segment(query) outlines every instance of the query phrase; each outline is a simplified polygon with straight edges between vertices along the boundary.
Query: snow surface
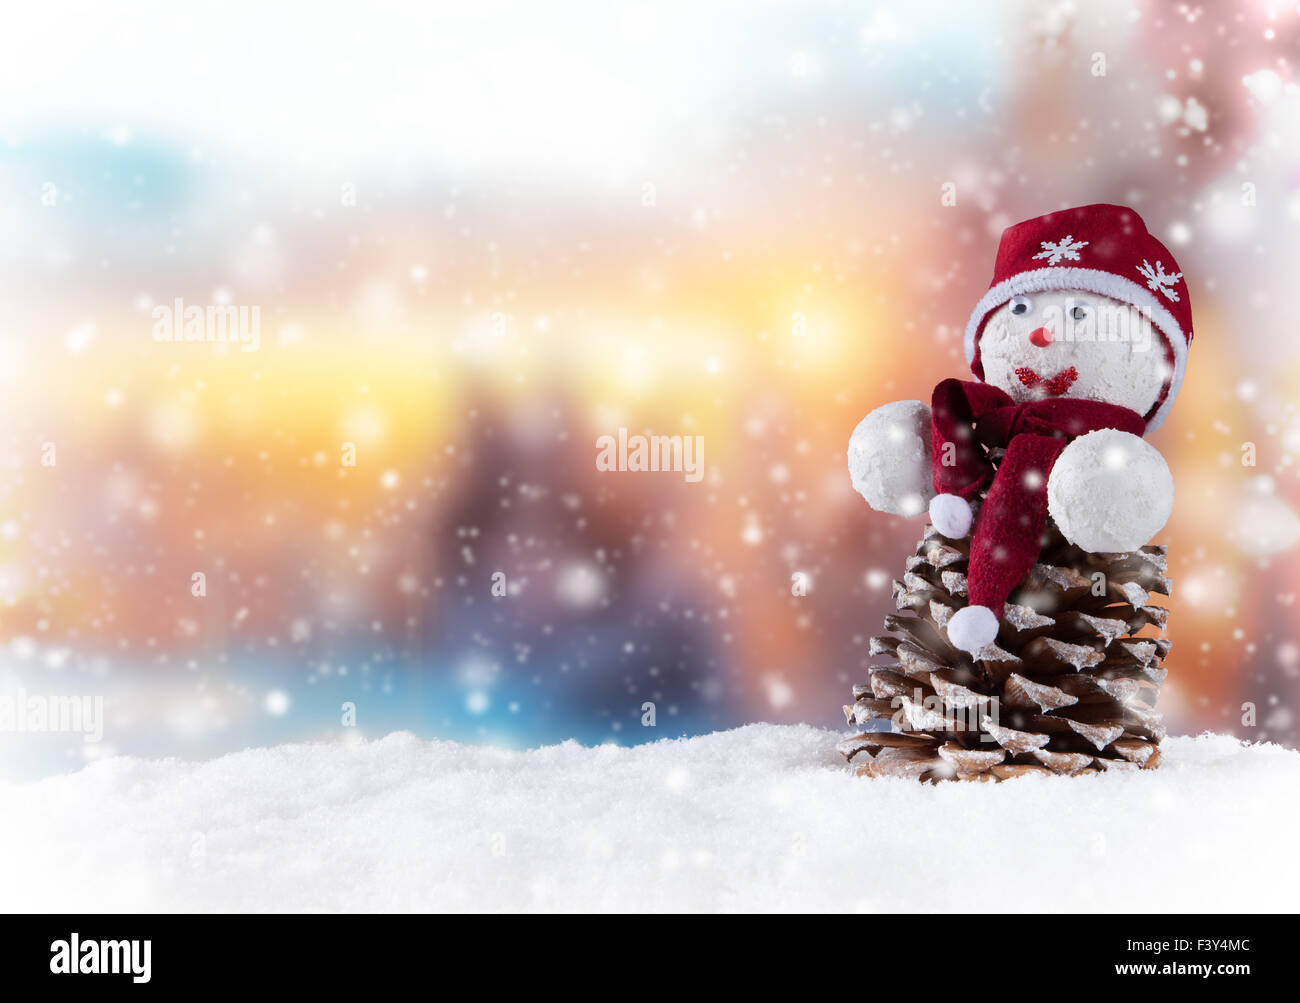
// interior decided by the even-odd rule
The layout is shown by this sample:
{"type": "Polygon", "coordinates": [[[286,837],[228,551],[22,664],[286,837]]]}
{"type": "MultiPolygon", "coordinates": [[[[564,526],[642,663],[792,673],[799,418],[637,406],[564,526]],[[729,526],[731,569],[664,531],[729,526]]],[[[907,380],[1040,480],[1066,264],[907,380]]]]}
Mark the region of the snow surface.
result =
{"type": "Polygon", "coordinates": [[[0,785],[0,909],[15,910],[964,910],[1239,910],[1284,911],[1300,900],[1300,876],[1294,862],[1300,753],[1215,735],[1167,740],[1158,771],[1073,778],[1026,777],[1008,783],[923,786],[907,781],[857,779],[832,747],[841,735],[807,726],[751,725],[737,730],[635,747],[562,745],[520,752],[418,739],[402,732],[370,742],[294,745],[241,752],[203,763],[115,758],[36,783],[0,785]]]}

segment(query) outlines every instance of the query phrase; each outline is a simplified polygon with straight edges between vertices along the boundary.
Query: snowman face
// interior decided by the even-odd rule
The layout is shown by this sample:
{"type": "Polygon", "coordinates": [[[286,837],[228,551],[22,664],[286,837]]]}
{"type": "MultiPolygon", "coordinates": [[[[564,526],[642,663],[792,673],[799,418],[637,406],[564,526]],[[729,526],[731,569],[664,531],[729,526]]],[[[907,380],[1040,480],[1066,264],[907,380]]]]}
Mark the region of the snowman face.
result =
{"type": "Polygon", "coordinates": [[[1135,308],[1102,295],[1080,290],[1057,290],[1018,296],[991,313],[980,339],[980,352],[985,382],[1004,390],[1018,403],[1054,396],[1094,400],[1124,406],[1146,417],[1173,373],[1165,354],[1163,338],[1148,318],[1135,308]]]}

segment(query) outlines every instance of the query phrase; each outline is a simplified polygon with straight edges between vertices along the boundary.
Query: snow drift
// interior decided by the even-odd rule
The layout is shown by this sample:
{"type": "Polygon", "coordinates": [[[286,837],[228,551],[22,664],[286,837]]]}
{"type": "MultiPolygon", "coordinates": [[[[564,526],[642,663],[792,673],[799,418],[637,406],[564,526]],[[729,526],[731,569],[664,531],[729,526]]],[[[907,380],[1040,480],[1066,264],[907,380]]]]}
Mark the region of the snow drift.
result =
{"type": "Polygon", "coordinates": [[[806,726],[756,726],[632,748],[564,745],[517,752],[391,735],[378,741],[254,749],[203,763],[116,758],[95,763],[74,774],[0,788],[1,907],[7,911],[216,910],[1015,910],[1288,910],[1300,896],[1300,875],[1290,864],[1300,785],[1300,753],[1220,736],[1169,739],[1158,771],[936,786],[856,778],[834,749],[838,734],[806,726]]]}

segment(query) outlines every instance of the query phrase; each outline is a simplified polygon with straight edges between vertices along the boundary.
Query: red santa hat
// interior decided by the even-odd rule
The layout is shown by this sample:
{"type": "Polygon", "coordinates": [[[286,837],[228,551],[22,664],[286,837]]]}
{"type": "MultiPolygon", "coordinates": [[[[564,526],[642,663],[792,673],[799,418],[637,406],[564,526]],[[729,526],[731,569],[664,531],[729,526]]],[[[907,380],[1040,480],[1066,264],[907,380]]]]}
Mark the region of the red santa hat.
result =
{"type": "Polygon", "coordinates": [[[1107,204],[1094,204],[1051,213],[1007,227],[1000,240],[991,287],[975,307],[965,331],[965,353],[974,375],[982,381],[984,377],[979,348],[980,337],[990,314],[1015,296],[1052,290],[1079,289],[1100,294],[1136,307],[1148,317],[1161,336],[1171,372],[1158,399],[1145,418],[1148,432],[1158,427],[1167,416],[1183,380],[1188,348],[1193,335],[1190,303],[1186,284],[1171,252],[1149,232],[1140,216],[1130,208],[1107,204]]]}

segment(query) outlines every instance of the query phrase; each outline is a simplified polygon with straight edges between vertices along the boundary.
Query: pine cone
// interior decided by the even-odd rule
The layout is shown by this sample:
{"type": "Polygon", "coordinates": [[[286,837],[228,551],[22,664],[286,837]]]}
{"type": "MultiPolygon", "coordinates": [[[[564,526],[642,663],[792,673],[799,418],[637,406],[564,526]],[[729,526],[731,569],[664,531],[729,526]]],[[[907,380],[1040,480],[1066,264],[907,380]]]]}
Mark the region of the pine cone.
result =
{"type": "Polygon", "coordinates": [[[1169,595],[1165,547],[1151,545],[1133,553],[1089,554],[1067,542],[1049,517],[1039,562],[1007,604],[998,638],[974,658],[948,643],[945,626],[955,611],[967,605],[966,582],[969,540],[951,541],[929,525],[893,594],[899,613],[885,618],[886,634],[872,639],[869,653],[891,659],[869,668],[869,681],[853,687],[854,703],[843,708],[851,725],[893,721],[893,730],[866,732],[838,745],[860,775],[993,781],[1031,773],[1074,775],[1093,771],[1151,769],[1159,763],[1158,745],[1165,733],[1155,702],[1167,671],[1161,664],[1171,645],[1167,639],[1148,635],[1167,626],[1168,609],[1148,603],[1151,594],[1169,595]]]}

